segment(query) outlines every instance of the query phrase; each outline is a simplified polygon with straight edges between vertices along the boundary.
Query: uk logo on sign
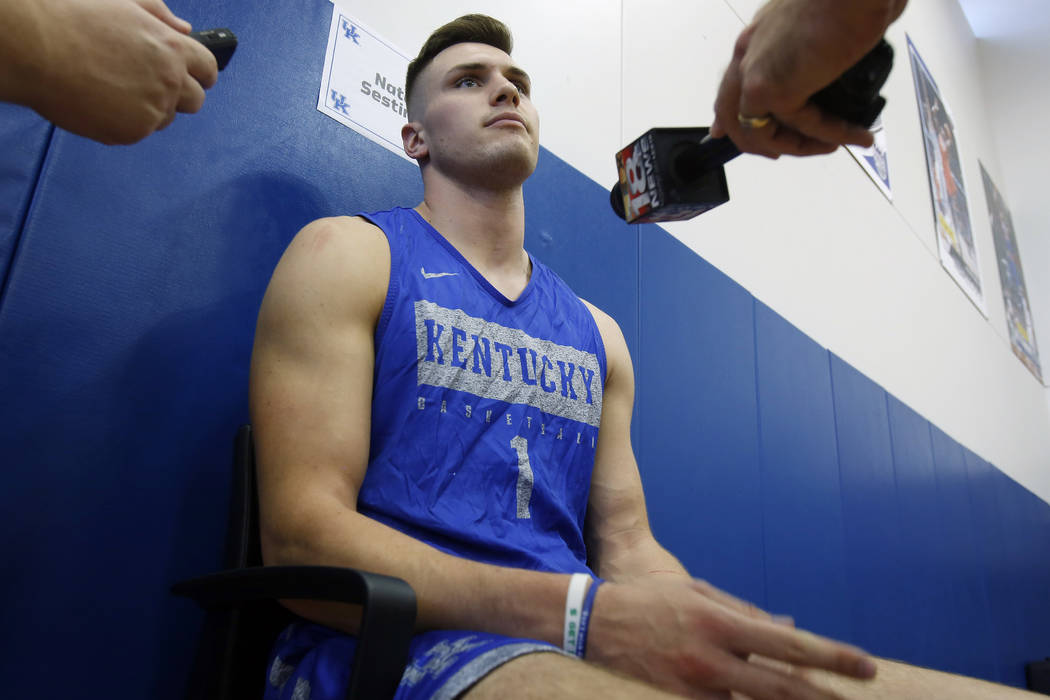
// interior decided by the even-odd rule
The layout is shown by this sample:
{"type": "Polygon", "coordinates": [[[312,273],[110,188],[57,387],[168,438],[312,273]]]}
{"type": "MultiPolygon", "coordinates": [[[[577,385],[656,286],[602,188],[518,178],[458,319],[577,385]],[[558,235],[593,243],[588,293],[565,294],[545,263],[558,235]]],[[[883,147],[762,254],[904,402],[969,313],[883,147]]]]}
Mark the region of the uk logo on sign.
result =
{"type": "Polygon", "coordinates": [[[344,18],[342,21],[342,26],[345,38],[353,40],[355,44],[360,44],[359,40],[360,36],[357,32],[357,27],[344,18]]]}
{"type": "Polygon", "coordinates": [[[349,104],[344,96],[333,89],[331,92],[331,104],[332,108],[339,111],[343,114],[348,116],[349,114],[348,108],[349,104]]]}
{"type": "Polygon", "coordinates": [[[405,159],[401,137],[401,128],[407,121],[407,108],[405,102],[404,81],[409,59],[388,41],[337,6],[333,6],[333,13],[317,107],[319,111],[405,159]]]}

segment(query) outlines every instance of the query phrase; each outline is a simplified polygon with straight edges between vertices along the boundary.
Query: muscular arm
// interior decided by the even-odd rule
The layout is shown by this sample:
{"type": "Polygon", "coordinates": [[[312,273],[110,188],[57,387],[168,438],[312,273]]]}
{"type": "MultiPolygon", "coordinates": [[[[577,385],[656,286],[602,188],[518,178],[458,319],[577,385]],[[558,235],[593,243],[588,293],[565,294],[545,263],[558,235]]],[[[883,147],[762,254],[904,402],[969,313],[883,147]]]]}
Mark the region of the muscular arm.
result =
{"type": "Polygon", "coordinates": [[[599,328],[605,345],[608,371],[603,397],[603,411],[592,479],[586,527],[589,562],[599,576],[607,580],[622,582],[654,574],[674,574],[688,578],[688,573],[678,560],[656,541],[650,529],[641,481],[630,439],[630,425],[634,399],[634,373],[629,353],[621,331],[615,321],[592,305],[588,304],[599,328]]]}
{"type": "Polygon", "coordinates": [[[108,144],[130,144],[171,123],[177,112],[197,112],[203,104],[206,90],[217,81],[217,66],[214,57],[200,43],[187,36],[191,25],[175,16],[161,0],[0,0],[0,100],[24,104],[65,130],[108,144]]]}
{"type": "MultiPolygon", "coordinates": [[[[559,643],[568,576],[501,568],[453,557],[356,512],[357,495],[367,468],[374,354],[373,334],[386,294],[390,266],[389,249],[382,232],[362,220],[344,218],[315,221],[298,234],[275,271],[260,312],[252,360],[251,408],[257,443],[263,552],[267,564],[319,564],[354,567],[401,577],[415,589],[419,606],[418,624],[422,628],[457,628],[527,636],[559,643]]],[[[356,630],[358,611],[352,607],[289,601],[288,606],[300,615],[349,632],[356,630]]]]}

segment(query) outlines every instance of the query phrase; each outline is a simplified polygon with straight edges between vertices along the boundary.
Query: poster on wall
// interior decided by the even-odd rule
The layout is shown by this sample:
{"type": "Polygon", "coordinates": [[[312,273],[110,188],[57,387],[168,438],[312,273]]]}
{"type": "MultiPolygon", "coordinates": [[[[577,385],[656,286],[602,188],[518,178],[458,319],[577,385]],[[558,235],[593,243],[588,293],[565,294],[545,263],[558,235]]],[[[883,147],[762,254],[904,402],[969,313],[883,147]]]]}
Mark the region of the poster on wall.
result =
{"type": "Polygon", "coordinates": [[[1042,378],[1032,316],[1011,216],[1000,192],[991,179],[983,165],[979,163],[990,219],[1002,290],[1009,336],[1013,352],[1042,383],[1042,378]]]}
{"type": "Polygon", "coordinates": [[[847,147],[853,157],[862,167],[874,183],[887,199],[892,201],[892,194],[888,164],[888,153],[885,129],[880,115],[870,127],[874,142],[872,146],[867,148],[852,145],[847,147]]]}
{"type": "Polygon", "coordinates": [[[942,265],[980,311],[986,316],[977,250],[969,212],[955,125],[933,78],[909,36],[908,48],[917,98],[934,214],[934,222],[939,254],[942,265]]]}
{"type": "Polygon", "coordinates": [[[405,103],[404,82],[409,59],[389,42],[348,14],[337,5],[333,5],[333,13],[317,105],[318,110],[403,158],[410,160],[403,150],[401,128],[407,121],[407,108],[405,103]]]}

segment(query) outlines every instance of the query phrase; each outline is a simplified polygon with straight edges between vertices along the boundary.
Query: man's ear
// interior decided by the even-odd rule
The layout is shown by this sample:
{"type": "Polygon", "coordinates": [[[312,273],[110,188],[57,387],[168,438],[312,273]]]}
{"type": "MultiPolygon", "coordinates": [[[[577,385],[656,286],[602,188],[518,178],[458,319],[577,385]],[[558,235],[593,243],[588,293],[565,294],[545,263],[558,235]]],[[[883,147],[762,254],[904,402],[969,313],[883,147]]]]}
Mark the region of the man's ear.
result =
{"type": "Polygon", "coordinates": [[[427,159],[429,153],[425,138],[422,132],[422,125],[418,122],[409,122],[402,127],[401,132],[404,150],[407,155],[421,164],[427,159]]]}

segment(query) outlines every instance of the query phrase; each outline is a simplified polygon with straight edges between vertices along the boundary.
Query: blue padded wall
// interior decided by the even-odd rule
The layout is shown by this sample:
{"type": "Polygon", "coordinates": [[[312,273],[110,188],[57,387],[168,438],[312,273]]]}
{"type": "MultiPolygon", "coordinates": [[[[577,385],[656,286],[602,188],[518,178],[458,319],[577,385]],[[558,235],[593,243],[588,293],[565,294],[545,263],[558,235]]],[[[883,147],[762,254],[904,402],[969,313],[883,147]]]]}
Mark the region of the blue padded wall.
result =
{"type": "Polygon", "coordinates": [[[993,525],[997,538],[987,543],[995,549],[986,553],[987,586],[998,650],[996,657],[1004,682],[1024,685],[1024,670],[1021,660],[1039,658],[1041,645],[1044,649],[1049,641],[1045,636],[1042,645],[1029,643],[1028,622],[1033,619],[1047,619],[1046,587],[1037,590],[1036,601],[1042,601],[1043,611],[1026,610],[1025,598],[1041,578],[1045,585],[1050,579],[1046,574],[1045,561],[1049,557],[1033,558],[1030,549],[1030,542],[1048,542],[1045,532],[1041,538],[1034,524],[1026,523],[1020,497],[1027,492],[1001,472],[988,465],[987,469],[979,468],[980,478],[984,492],[979,496],[991,502],[984,507],[994,511],[998,522],[993,525]]]}
{"type": "MultiPolygon", "coordinates": [[[[232,432],[247,416],[247,368],[257,307],[274,264],[297,229],[314,218],[419,201],[418,169],[315,111],[330,11],[327,2],[272,4],[264,14],[242,0],[184,0],[171,6],[199,26],[231,25],[244,41],[202,112],[131,148],[105,148],[53,129],[24,109],[0,105],[0,455],[6,483],[0,494],[6,562],[0,593],[6,600],[0,670],[10,697],[180,698],[202,617],[193,604],[168,595],[170,582],[215,568],[221,559],[232,432]],[[117,685],[92,685],[120,659],[117,685]]],[[[626,226],[609,212],[606,191],[545,149],[527,189],[527,247],[620,323],[635,361],[638,384],[634,438],[654,531],[695,574],[775,612],[794,615],[799,625],[911,662],[1022,684],[1022,662],[1050,654],[1050,507],[823,348],[657,226],[626,226]]]]}
{"type": "Polygon", "coordinates": [[[697,577],[710,579],[733,594],[762,606],[765,602],[765,584],[763,575],[762,502],[758,464],[753,301],[746,291],[656,226],[641,226],[640,304],[642,348],[634,357],[637,380],[637,418],[635,422],[644,437],[638,457],[643,469],[650,518],[655,534],[697,577]]]}
{"type": "Polygon", "coordinates": [[[46,148],[54,128],[27,108],[0,102],[0,153],[5,154],[0,161],[0,301],[6,284],[6,278],[22,231],[22,227],[46,152],[46,148]]]}
{"type": "Polygon", "coordinates": [[[983,460],[968,450],[964,450],[964,464],[970,503],[974,538],[976,575],[984,580],[989,620],[991,631],[990,640],[993,644],[990,654],[998,680],[1006,680],[1003,665],[1008,663],[1011,655],[1008,651],[1015,646],[1010,634],[1015,624],[1011,603],[1011,581],[1004,581],[999,574],[1004,546],[1002,522],[995,496],[994,470],[983,460]]]}
{"type": "Polygon", "coordinates": [[[945,525],[943,530],[944,542],[939,554],[943,565],[950,574],[948,596],[952,614],[943,630],[945,646],[952,652],[947,669],[992,680],[999,680],[998,665],[995,658],[993,636],[983,566],[980,556],[968,485],[964,448],[937,428],[931,426],[934,461],[938,487],[938,513],[945,525]]]}
{"type": "MultiPolygon", "coordinates": [[[[1022,501],[1025,519],[1021,528],[1014,532],[1008,532],[1006,536],[1016,538],[1016,544],[1024,548],[1018,560],[1017,579],[1023,591],[1023,597],[1026,603],[1027,615],[1015,629],[1022,630],[1024,645],[1021,653],[1012,657],[1011,662],[1015,664],[1018,659],[1047,658],[1046,650],[1050,647],[1050,596],[1046,595],[1050,588],[1050,556],[1045,556],[1050,549],[1050,509],[1044,501],[1022,487],[1011,481],[1014,491],[1022,501]]],[[[1006,479],[1000,474],[999,481],[1006,479]]]]}
{"type": "Polygon", "coordinates": [[[793,615],[797,625],[838,639],[853,640],[845,561],[842,503],[840,491],[832,390],[828,352],[763,304],[755,302],[755,323],[762,503],[766,564],[767,606],[770,612],[793,615]]]}
{"type": "Polygon", "coordinates": [[[1050,642],[1050,555],[1050,508],[1030,492],[1000,473],[996,473],[996,499],[1003,526],[1003,557],[995,573],[1000,580],[996,583],[1001,586],[1004,578],[1011,599],[995,601],[1000,605],[1012,610],[1010,637],[1013,646],[1002,650],[1008,654],[1002,665],[1006,679],[1021,677],[1018,659],[1046,658],[1050,642]]]}
{"type": "Polygon", "coordinates": [[[922,666],[937,668],[949,668],[951,655],[945,645],[943,630],[947,628],[954,613],[948,604],[949,572],[937,555],[943,547],[945,525],[937,511],[938,496],[929,422],[893,396],[887,396],[890,433],[892,437],[893,462],[897,488],[897,516],[899,524],[899,548],[894,554],[902,573],[910,584],[900,603],[909,616],[907,626],[908,634],[899,635],[897,657],[922,666]]]}
{"type": "Polygon", "coordinates": [[[859,645],[875,654],[891,657],[898,650],[902,631],[910,621],[910,608],[905,601],[909,574],[896,557],[904,533],[900,532],[893,458],[885,391],[836,356],[831,355],[831,363],[844,528],[845,560],[854,638],[859,645]],[[882,595],[871,597],[870,590],[880,590],[882,595]]]}
{"type": "MultiPolygon", "coordinates": [[[[247,370],[257,307],[275,262],[297,229],[315,217],[419,200],[418,170],[315,111],[330,12],[327,3],[289,3],[259,12],[248,2],[180,2],[174,9],[199,25],[234,26],[245,41],[200,115],[179,118],[170,129],[130,148],[107,148],[65,133],[56,132],[21,237],[0,312],[3,372],[0,376],[0,450],[9,487],[2,490],[6,556],[14,565],[0,581],[5,607],[5,647],[0,655],[6,693],[13,697],[78,696],[119,658],[119,688],[106,690],[108,697],[180,698],[201,618],[194,604],[168,595],[171,582],[218,567],[223,539],[232,434],[247,417],[247,370]]],[[[4,162],[22,159],[31,167],[29,155],[4,151],[4,162]]]]}

